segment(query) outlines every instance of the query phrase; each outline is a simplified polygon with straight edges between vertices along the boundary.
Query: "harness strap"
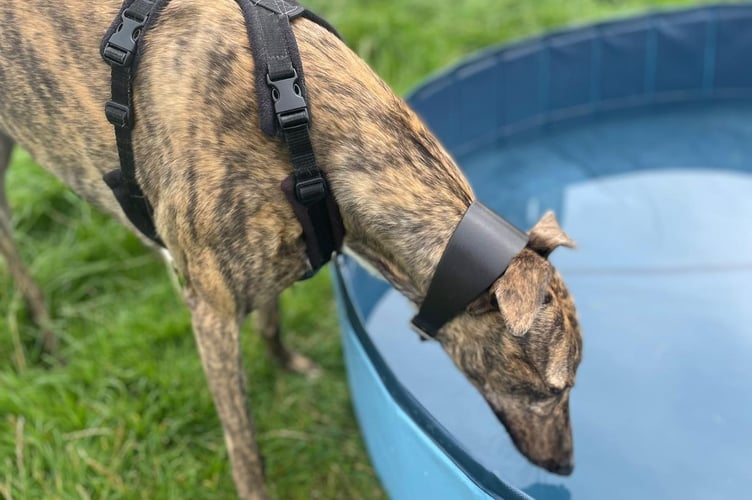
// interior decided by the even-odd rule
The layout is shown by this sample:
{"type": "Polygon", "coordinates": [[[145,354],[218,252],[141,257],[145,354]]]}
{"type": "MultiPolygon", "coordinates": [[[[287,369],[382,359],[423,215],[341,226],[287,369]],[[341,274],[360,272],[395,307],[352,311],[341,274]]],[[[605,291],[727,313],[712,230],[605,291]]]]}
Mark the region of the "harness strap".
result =
{"type": "MultiPolygon", "coordinates": [[[[303,229],[310,270],[305,277],[310,277],[331,259],[332,254],[341,248],[344,232],[340,214],[323,172],[318,168],[310,135],[311,114],[308,105],[302,64],[290,22],[294,18],[301,15],[319,21],[318,17],[310,13],[295,2],[274,0],[237,0],[243,11],[256,65],[256,87],[262,129],[269,135],[283,138],[287,145],[294,172],[291,180],[287,179],[281,185],[303,229]]],[[[331,26],[323,26],[336,34],[331,26]]]]}
{"type": "MultiPolygon", "coordinates": [[[[291,18],[302,16],[320,24],[335,35],[339,36],[329,24],[294,1],[288,0],[237,0],[243,12],[256,66],[256,87],[262,129],[268,134],[285,139],[294,169],[293,182],[284,182],[281,186],[302,226],[311,270],[306,277],[310,276],[331,259],[332,254],[341,248],[344,230],[340,214],[324,175],[317,166],[309,130],[310,119],[302,67],[296,41],[290,25],[291,18]]],[[[161,9],[170,0],[126,0],[118,16],[104,37],[101,50],[102,56],[112,68],[112,99],[104,106],[107,119],[114,126],[121,168],[105,174],[104,180],[111,189],[131,223],[145,235],[164,247],[154,225],[152,208],[137,182],[132,140],[132,130],[135,122],[133,108],[132,85],[139,57],[139,41],[143,33],[155,20],[161,9]]]]}
{"type": "Polygon", "coordinates": [[[159,245],[164,246],[156,231],[153,220],[151,206],[141,190],[136,178],[132,138],[132,131],[135,121],[133,109],[132,83],[135,73],[139,42],[142,34],[156,19],[156,13],[169,0],[128,0],[105,36],[101,49],[102,58],[111,66],[111,100],[106,103],[105,112],[107,119],[114,127],[120,163],[120,168],[107,173],[104,177],[105,183],[109,186],[130,222],[141,232],[159,245]]]}
{"type": "Polygon", "coordinates": [[[528,239],[526,234],[481,203],[476,201],[469,207],[449,240],[435,271],[425,298],[417,314],[412,321],[413,326],[428,337],[434,338],[441,327],[460,313],[472,301],[492,285],[506,270],[513,258],[526,247],[528,239]]]}

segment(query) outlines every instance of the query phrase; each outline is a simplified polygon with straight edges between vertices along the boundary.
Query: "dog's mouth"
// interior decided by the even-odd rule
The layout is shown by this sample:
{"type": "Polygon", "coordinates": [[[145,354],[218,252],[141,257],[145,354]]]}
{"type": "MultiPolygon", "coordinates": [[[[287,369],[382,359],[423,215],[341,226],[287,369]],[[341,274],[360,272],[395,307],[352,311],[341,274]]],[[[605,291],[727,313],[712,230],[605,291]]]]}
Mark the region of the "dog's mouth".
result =
{"type": "Polygon", "coordinates": [[[572,474],[574,467],[572,432],[569,417],[568,400],[563,400],[550,415],[541,416],[531,411],[515,409],[515,411],[494,410],[495,414],[508,431],[512,440],[519,452],[523,454],[530,462],[552,473],[565,476],[572,474]]]}

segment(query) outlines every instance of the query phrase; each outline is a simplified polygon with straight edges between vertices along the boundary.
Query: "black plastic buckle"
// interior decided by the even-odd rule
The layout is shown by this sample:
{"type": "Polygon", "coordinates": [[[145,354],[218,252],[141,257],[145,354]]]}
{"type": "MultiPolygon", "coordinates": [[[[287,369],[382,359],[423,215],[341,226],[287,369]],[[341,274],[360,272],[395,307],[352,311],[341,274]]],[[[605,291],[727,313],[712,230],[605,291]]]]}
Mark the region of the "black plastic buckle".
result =
{"type": "Polygon", "coordinates": [[[119,128],[131,128],[132,125],[130,107],[113,101],[108,101],[105,106],[105,113],[108,120],[111,124],[119,128]]]}
{"type": "Polygon", "coordinates": [[[295,193],[296,197],[300,203],[307,207],[324,199],[325,199],[328,194],[328,186],[324,178],[319,175],[305,180],[296,180],[295,187],[295,193]]]}
{"type": "Polygon", "coordinates": [[[297,82],[298,78],[297,72],[293,68],[293,76],[273,81],[267,73],[267,82],[271,88],[275,111],[280,127],[284,130],[288,130],[309,123],[309,118],[306,101],[302,95],[302,92],[297,82]]]}
{"type": "Polygon", "coordinates": [[[122,22],[116,31],[110,37],[103,51],[103,57],[110,64],[118,66],[127,66],[131,64],[135,50],[136,43],[148,18],[126,8],[121,15],[122,22]]]}

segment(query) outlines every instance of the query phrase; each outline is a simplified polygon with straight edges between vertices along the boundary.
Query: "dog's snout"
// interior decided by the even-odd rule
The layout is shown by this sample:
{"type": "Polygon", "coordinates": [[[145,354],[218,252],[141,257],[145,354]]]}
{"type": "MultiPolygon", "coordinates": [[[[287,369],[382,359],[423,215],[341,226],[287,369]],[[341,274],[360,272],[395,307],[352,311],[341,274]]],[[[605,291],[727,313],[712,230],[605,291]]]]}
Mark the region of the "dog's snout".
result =
{"type": "Polygon", "coordinates": [[[520,452],[524,455],[534,464],[552,473],[564,476],[572,474],[574,467],[574,458],[571,427],[568,416],[568,408],[563,407],[564,411],[554,412],[546,417],[542,417],[530,412],[524,412],[515,414],[511,412],[506,414],[502,411],[494,411],[497,416],[508,430],[513,442],[520,452]]]}

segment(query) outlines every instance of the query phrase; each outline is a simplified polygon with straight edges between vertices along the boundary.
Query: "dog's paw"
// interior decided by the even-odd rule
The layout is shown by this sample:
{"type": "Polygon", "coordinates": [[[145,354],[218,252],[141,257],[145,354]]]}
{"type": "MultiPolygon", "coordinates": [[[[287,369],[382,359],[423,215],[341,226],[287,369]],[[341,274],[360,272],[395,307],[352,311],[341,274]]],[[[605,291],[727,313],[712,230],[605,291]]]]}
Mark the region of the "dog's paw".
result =
{"type": "Polygon", "coordinates": [[[309,358],[297,352],[291,351],[283,365],[283,368],[293,373],[305,376],[310,379],[318,378],[323,372],[320,366],[309,358]]]}
{"type": "Polygon", "coordinates": [[[52,329],[46,326],[41,329],[41,355],[42,365],[46,368],[66,367],[67,362],[66,358],[62,355],[58,338],[52,329]]]}

